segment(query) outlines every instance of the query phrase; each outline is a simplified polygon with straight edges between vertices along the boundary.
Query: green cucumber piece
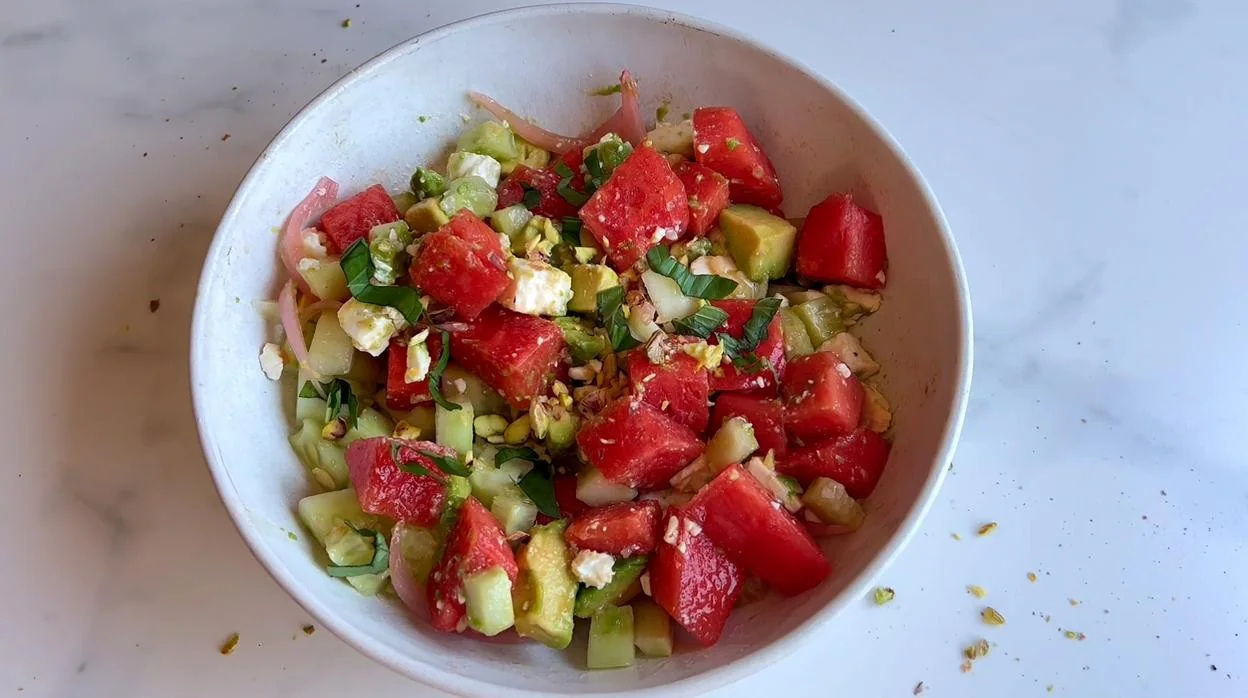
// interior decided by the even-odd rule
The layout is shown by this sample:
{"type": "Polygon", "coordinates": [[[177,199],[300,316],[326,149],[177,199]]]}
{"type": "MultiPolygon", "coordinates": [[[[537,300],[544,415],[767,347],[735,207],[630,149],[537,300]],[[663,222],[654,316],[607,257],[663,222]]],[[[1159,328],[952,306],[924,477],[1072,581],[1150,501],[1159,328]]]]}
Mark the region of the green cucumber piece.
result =
{"type": "Polygon", "coordinates": [[[493,636],[513,626],[515,621],[514,610],[512,602],[512,584],[505,570],[500,566],[495,566],[463,578],[463,587],[467,617],[469,627],[486,636],[493,636]]]}
{"type": "Polygon", "coordinates": [[[742,417],[733,417],[725,421],[708,442],[703,456],[716,473],[733,464],[742,462],[759,447],[753,426],[742,417]]]}
{"type": "Polygon", "coordinates": [[[497,191],[479,176],[472,175],[452,180],[448,185],[447,191],[442,195],[439,205],[442,212],[448,216],[452,216],[462,209],[468,210],[480,218],[485,218],[496,209],[497,201],[497,191]]]}
{"type": "Polygon", "coordinates": [[[392,435],[394,430],[394,423],[390,418],[373,408],[366,408],[359,413],[356,426],[348,430],[341,443],[344,448],[357,440],[392,435]]]}
{"type": "Polygon", "coordinates": [[[516,204],[494,211],[490,216],[490,225],[496,231],[504,234],[511,238],[515,237],[528,223],[534,216],[531,211],[522,204],[516,204]]]}
{"type": "Polygon", "coordinates": [[[662,608],[652,601],[643,599],[632,603],[634,618],[634,644],[643,655],[650,657],[667,657],[672,655],[674,642],[671,618],[662,608]]]}
{"type": "Polygon", "coordinates": [[[501,162],[506,161],[519,161],[523,155],[517,143],[516,138],[512,130],[502,123],[495,121],[488,121],[479,124],[460,136],[457,143],[457,150],[471,152],[492,157],[501,162]]]}
{"type": "Polygon", "coordinates": [[[639,579],[645,571],[648,560],[648,556],[641,555],[616,560],[613,566],[613,575],[611,581],[602,589],[583,586],[578,593],[573,615],[580,618],[590,618],[604,607],[618,605],[629,600],[628,596],[634,592],[632,587],[639,584],[639,579]]]}
{"type": "Polygon", "coordinates": [[[436,527],[422,527],[403,523],[398,530],[398,550],[391,550],[391,555],[401,554],[414,579],[424,584],[436,565],[441,544],[436,527]]]}
{"type": "MultiPolygon", "coordinates": [[[[333,564],[351,566],[369,564],[373,559],[375,551],[373,539],[364,537],[353,528],[345,523],[339,523],[330,531],[325,540],[326,553],[333,564]]],[[[388,570],[377,574],[366,574],[343,578],[361,594],[368,596],[375,595],[385,587],[389,576],[388,570]]]]}
{"type": "Polygon", "coordinates": [[[510,415],[510,408],[507,402],[499,393],[488,386],[481,378],[453,363],[447,366],[443,373],[441,386],[444,396],[452,402],[461,403],[465,401],[472,405],[474,416],[489,415],[510,415]]]}
{"type": "Polygon", "coordinates": [[[292,447],[317,484],[328,490],[339,490],[349,485],[349,475],[345,457],[345,450],[339,443],[325,440],[322,436],[323,421],[316,419],[303,419],[299,429],[290,435],[289,440],[292,447]],[[329,481],[315,471],[319,469],[328,475],[329,481]]]}
{"type": "Polygon", "coordinates": [[[311,342],[308,348],[308,368],[326,378],[345,375],[350,370],[355,349],[349,337],[341,326],[336,311],[326,310],[319,315],[311,342]]]}
{"type": "Polygon", "coordinates": [[[618,607],[607,606],[594,615],[591,620],[587,649],[587,668],[592,669],[604,669],[628,667],[632,665],[635,658],[633,609],[629,606],[618,607]]]}
{"type": "Polygon", "coordinates": [[[596,507],[616,503],[630,501],[637,496],[637,490],[608,480],[602,474],[598,469],[592,466],[585,466],[577,474],[576,498],[591,507],[596,507]]]}
{"type": "Polygon", "coordinates": [[[507,535],[531,529],[535,523],[538,511],[536,506],[524,493],[519,487],[515,485],[514,489],[509,489],[495,497],[490,508],[491,514],[497,519],[507,535]]]}
{"type": "Polygon", "coordinates": [[[435,406],[435,431],[436,443],[454,449],[459,455],[462,462],[471,462],[472,456],[474,432],[473,428],[474,412],[471,402],[465,401],[455,401],[461,408],[457,410],[448,410],[439,405],[435,406]]]}
{"type": "Polygon", "coordinates": [[[357,528],[377,530],[380,523],[379,517],[363,512],[360,507],[356,491],[352,488],[311,495],[300,500],[297,505],[297,514],[304,525],[323,546],[331,530],[340,523],[346,522],[357,528]]]}
{"type": "Polygon", "coordinates": [[[842,316],[841,306],[827,295],[793,306],[793,311],[805,326],[812,345],[816,347],[846,329],[846,324],[842,316]]]}
{"type": "Polygon", "coordinates": [[[815,350],[805,325],[792,308],[782,308],[779,312],[785,345],[786,358],[792,359],[813,353],[815,350]]]}

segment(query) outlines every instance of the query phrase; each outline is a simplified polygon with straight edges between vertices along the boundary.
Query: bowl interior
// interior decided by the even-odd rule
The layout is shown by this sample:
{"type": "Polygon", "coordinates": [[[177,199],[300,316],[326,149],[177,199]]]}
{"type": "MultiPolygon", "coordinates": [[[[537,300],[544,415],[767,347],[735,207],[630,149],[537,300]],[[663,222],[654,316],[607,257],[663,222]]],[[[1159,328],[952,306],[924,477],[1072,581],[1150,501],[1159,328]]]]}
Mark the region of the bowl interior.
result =
{"type": "Polygon", "coordinates": [[[600,693],[646,689],[705,689],[755,668],[806,629],[862,593],[871,578],[909,534],[934,494],[956,435],[969,364],[968,319],[957,262],[937,212],[916,176],[865,117],[825,83],[744,40],[699,23],[655,11],[617,6],[553,6],[493,15],[435,32],[398,47],[348,76],[301,113],[260,158],[225,215],[204,270],[193,337],[194,391],[204,446],[221,493],[249,544],[281,583],[322,622],[362,650],[402,672],[446,689],[468,693],[600,693]],[[667,101],[674,116],[700,105],[732,105],[742,113],[773,159],[784,183],[786,214],[797,217],[831,191],[847,191],[885,217],[891,265],[884,307],[864,328],[865,343],[885,368],[884,391],[894,406],[896,440],[890,463],[875,494],[867,502],[868,522],[857,534],[823,541],[836,570],[823,587],[794,599],[771,598],[735,612],[722,641],[713,649],[680,652],[669,660],[640,662],[632,669],[592,673],[582,671],[583,653],[552,651],[532,643],[498,643],[436,633],[411,621],[397,603],[362,596],[324,574],[304,535],[292,542],[286,532],[300,530],[293,505],[312,490],[287,441],[293,386],[264,379],[256,360],[271,325],[251,302],[271,298],[282,279],[274,230],[320,175],[332,176],[348,195],[376,181],[400,190],[416,166],[440,161],[467,119],[485,118],[463,96],[468,89],[482,90],[555,131],[582,132],[615,110],[618,98],[590,98],[586,92],[612,82],[625,65],[641,80],[645,115],[667,101]]]}

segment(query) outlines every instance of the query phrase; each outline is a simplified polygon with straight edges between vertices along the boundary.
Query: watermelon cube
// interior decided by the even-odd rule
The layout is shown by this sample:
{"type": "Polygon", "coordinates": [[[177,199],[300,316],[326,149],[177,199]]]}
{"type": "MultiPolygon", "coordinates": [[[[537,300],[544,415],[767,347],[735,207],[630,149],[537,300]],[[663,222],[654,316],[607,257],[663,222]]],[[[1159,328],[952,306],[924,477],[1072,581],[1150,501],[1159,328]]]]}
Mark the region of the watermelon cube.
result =
{"type": "Polygon", "coordinates": [[[526,189],[535,189],[539,194],[539,204],[531,210],[536,215],[542,215],[556,221],[576,215],[576,208],[567,202],[558,192],[558,187],[561,177],[552,170],[532,168],[519,164],[500,186],[498,194],[498,209],[521,203],[526,189]]]}
{"type": "Polygon", "coordinates": [[[451,332],[452,355],[456,363],[480,377],[517,408],[526,408],[533,397],[545,393],[551,382],[564,349],[563,335],[558,325],[546,319],[520,314],[495,306],[489,308],[462,328],[451,332]]]}
{"type": "Polygon", "coordinates": [[[847,365],[832,352],[817,352],[794,359],[788,366],[781,388],[785,404],[785,421],[789,436],[801,444],[809,444],[828,438],[852,432],[859,425],[865,396],[864,389],[847,365]]]}
{"type": "Polygon", "coordinates": [[[442,229],[425,237],[411,267],[412,283],[434,299],[454,309],[457,316],[469,320],[474,318],[497,299],[509,284],[507,269],[508,253],[503,249],[499,236],[482,221],[470,212],[461,209],[442,229]]]}
{"type": "Polygon", "coordinates": [[[700,524],[707,538],[723,551],[726,556],[782,593],[791,596],[807,591],[822,582],[831,573],[831,565],[803,525],[762,485],[739,465],[732,465],[701,489],[687,507],[700,524]]]}
{"type": "Polygon", "coordinates": [[[392,457],[391,446],[395,441],[385,436],[354,441],[345,453],[351,485],[355,488],[362,511],[422,526],[431,526],[439,521],[446,499],[445,477],[432,461],[421,452],[454,457],[455,451],[434,443],[422,441],[404,441],[399,448],[399,456],[406,463],[414,463],[424,466],[430,475],[418,475],[406,472],[399,468],[392,457]]]}
{"type": "Polygon", "coordinates": [[[651,594],[654,601],[700,644],[711,647],[719,640],[728,617],[744,588],[744,571],[715,546],[701,530],[701,525],[685,511],[674,507],[668,513],[662,525],[664,532],[649,567],[651,594]]]}
{"type": "MultiPolygon", "coordinates": [[[[744,370],[729,364],[724,364],[711,377],[711,391],[759,391],[774,395],[778,380],[784,376],[786,369],[786,358],[781,318],[778,313],[773,317],[766,336],[752,353],[760,360],[757,370],[744,370]]],[[[757,302],[753,300],[726,299],[712,301],[712,305],[728,313],[728,317],[721,331],[735,338],[740,338],[757,302]]]]}
{"type": "Polygon", "coordinates": [[[662,364],[651,363],[642,349],[628,353],[627,369],[633,394],[655,408],[674,421],[687,427],[697,434],[705,433],[709,417],[708,401],[710,388],[708,373],[692,356],[679,352],[662,364]]]}
{"type": "Polygon", "coordinates": [[[475,498],[469,496],[462,505],[454,527],[448,537],[443,556],[432,572],[427,589],[430,611],[431,623],[435,629],[446,632],[461,630],[466,623],[466,609],[463,592],[463,578],[496,566],[502,568],[514,584],[518,571],[517,563],[503,531],[495,517],[475,498]]]}
{"type": "Polygon", "coordinates": [[[716,225],[719,215],[729,202],[729,188],[728,181],[724,176],[704,165],[694,162],[683,162],[674,170],[685,189],[689,202],[690,216],[689,231],[695,236],[703,235],[716,225]]]}
{"type": "Polygon", "coordinates": [[[882,218],[877,214],[853,203],[851,195],[834,193],[810,210],[798,235],[796,253],[796,271],[800,276],[824,282],[841,283],[861,288],[878,289],[884,287],[887,256],[882,218]]]}
{"type": "Polygon", "coordinates": [[[658,537],[662,508],[656,500],[626,502],[587,510],[574,518],[565,530],[565,540],[577,550],[590,550],[609,554],[619,557],[648,554],[654,550],[658,537]]]}
{"type": "Polygon", "coordinates": [[[626,270],[646,254],[650,247],[662,240],[677,240],[685,231],[689,222],[688,202],[684,187],[665,158],[651,148],[639,148],[613,171],[607,182],[591,196],[579,213],[585,229],[589,231],[605,251],[610,264],[620,271],[626,270]]]}
{"type": "Polygon", "coordinates": [[[728,107],[706,107],[695,110],[692,118],[696,161],[728,178],[730,197],[733,202],[751,204],[768,209],[775,209],[781,205],[783,195],[774,166],[736,110],[728,107]]]}
{"type": "Polygon", "coordinates": [[[323,213],[317,227],[325,233],[331,254],[341,254],[357,240],[367,237],[368,232],[374,226],[399,220],[401,216],[392,199],[380,184],[369,187],[355,196],[338,203],[323,213]]]}
{"type": "MultiPolygon", "coordinates": [[[[428,378],[409,383],[404,379],[408,367],[407,350],[407,339],[392,338],[387,355],[386,404],[390,409],[404,411],[416,406],[432,402],[432,396],[429,390],[428,378]]],[[[436,361],[442,350],[440,334],[430,334],[425,341],[432,360],[436,361]]]]}
{"type": "Polygon", "coordinates": [[[865,498],[871,494],[879,481],[891,450],[890,443],[877,433],[867,428],[860,428],[848,434],[834,438],[806,448],[793,450],[777,462],[777,472],[794,477],[806,485],[818,477],[826,477],[841,483],[849,495],[857,499],[865,498]]]}
{"type": "Polygon", "coordinates": [[[782,406],[778,400],[761,395],[738,393],[723,393],[716,400],[710,423],[716,428],[732,417],[742,417],[753,426],[759,453],[763,454],[773,450],[777,457],[783,456],[787,449],[787,435],[784,425],[784,414],[782,406]]]}
{"type": "Polygon", "coordinates": [[[583,425],[577,435],[577,442],[587,462],[598,468],[606,479],[626,486],[645,490],[666,487],[674,474],[703,452],[705,446],[690,429],[666,417],[656,408],[637,398],[625,396],[607,405],[600,413],[583,425]]]}

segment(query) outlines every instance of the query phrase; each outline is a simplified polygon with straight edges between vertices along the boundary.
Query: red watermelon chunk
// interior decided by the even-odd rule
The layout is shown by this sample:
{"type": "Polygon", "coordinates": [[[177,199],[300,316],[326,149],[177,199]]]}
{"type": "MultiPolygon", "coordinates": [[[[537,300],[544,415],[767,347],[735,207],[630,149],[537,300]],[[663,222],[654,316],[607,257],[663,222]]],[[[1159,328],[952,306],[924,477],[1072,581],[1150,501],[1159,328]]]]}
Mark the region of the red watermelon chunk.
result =
{"type": "Polygon", "coordinates": [[[817,352],[793,360],[788,366],[781,388],[785,403],[785,420],[789,435],[799,443],[809,444],[824,439],[852,432],[859,425],[865,393],[861,384],[846,365],[833,352],[817,352]]]}
{"type": "Polygon", "coordinates": [[[430,609],[431,623],[435,629],[446,632],[461,631],[466,625],[466,607],[463,598],[463,578],[497,566],[502,567],[514,584],[518,571],[514,555],[498,522],[481,503],[469,496],[463,503],[454,527],[449,535],[443,556],[432,572],[427,590],[430,609]]]}
{"type": "Polygon", "coordinates": [[[791,451],[777,462],[777,471],[796,478],[804,484],[808,484],[817,477],[827,477],[842,484],[850,496],[861,499],[869,496],[877,485],[887,461],[891,448],[890,443],[877,433],[865,428],[860,428],[850,433],[803,449],[791,451]]]}
{"type": "Polygon", "coordinates": [[[570,545],[579,550],[590,550],[609,554],[619,557],[626,557],[653,552],[656,545],[661,514],[661,505],[656,501],[627,502],[591,509],[575,517],[565,531],[565,538],[570,545]]]}
{"type": "Polygon", "coordinates": [[[700,644],[711,647],[719,640],[728,617],[743,590],[744,572],[700,532],[700,525],[686,512],[673,507],[663,522],[664,535],[657,544],[649,569],[652,598],[685,630],[700,644]]]}
{"type": "Polygon", "coordinates": [[[674,421],[687,427],[697,434],[704,434],[709,418],[708,400],[710,388],[708,373],[693,357],[681,352],[676,354],[662,364],[651,363],[642,349],[629,353],[627,360],[627,369],[633,393],[674,421]]]}
{"type": "Polygon", "coordinates": [[[498,194],[498,209],[522,203],[526,187],[537,190],[540,197],[538,205],[532,209],[533,213],[559,221],[563,218],[576,215],[576,209],[564,199],[557,190],[561,177],[552,170],[536,169],[519,164],[500,186],[498,194]]]}
{"type": "MultiPolygon", "coordinates": [[[[387,357],[386,403],[389,408],[396,410],[408,410],[415,406],[432,402],[432,396],[428,387],[428,378],[409,383],[405,381],[404,376],[408,368],[407,351],[407,339],[395,338],[391,340],[387,357]]],[[[441,351],[441,338],[439,334],[430,334],[425,341],[432,360],[436,361],[441,351]]]]}
{"type": "Polygon", "coordinates": [[[719,215],[729,202],[729,187],[727,179],[722,175],[706,166],[695,162],[683,162],[674,170],[685,189],[689,202],[690,216],[689,231],[695,236],[703,235],[715,226],[719,215]]]}
{"type": "Polygon", "coordinates": [[[424,466],[431,475],[417,475],[401,470],[392,458],[390,438],[378,437],[355,441],[345,450],[350,480],[356,491],[362,511],[422,526],[431,526],[439,521],[446,498],[445,482],[440,470],[422,452],[455,457],[455,451],[434,443],[422,441],[401,441],[399,456],[406,463],[416,463],[424,466]]]}
{"type": "Polygon", "coordinates": [[[317,227],[326,233],[331,253],[340,255],[355,241],[366,237],[371,228],[377,225],[397,221],[401,216],[390,196],[381,185],[377,184],[370,187],[352,197],[333,206],[322,215],[317,227]]]}
{"type": "Polygon", "coordinates": [[[726,393],[720,395],[716,400],[711,423],[716,429],[731,417],[742,417],[752,425],[759,445],[758,452],[763,455],[769,450],[774,451],[777,457],[784,455],[787,449],[787,436],[784,424],[783,408],[778,400],[759,395],[736,393],[726,393]]]}
{"type": "Polygon", "coordinates": [[[591,196],[579,213],[585,229],[589,230],[606,253],[611,265],[621,271],[628,269],[658,241],[679,239],[689,224],[688,200],[683,186],[664,157],[652,149],[643,147],[638,149],[614,170],[607,182],[591,196]]]}
{"type": "Polygon", "coordinates": [[[577,435],[577,442],[587,462],[597,467],[608,480],[638,489],[658,489],[666,486],[673,475],[703,452],[704,445],[691,430],[663,415],[658,409],[635,397],[621,397],[604,408],[602,412],[582,426],[577,435]]]}
{"type": "Polygon", "coordinates": [[[546,319],[520,314],[495,306],[487,309],[464,329],[452,331],[452,356],[455,362],[480,377],[513,405],[522,408],[527,407],[533,397],[545,393],[552,380],[564,346],[563,334],[558,325],[546,319]]]}
{"type": "Polygon", "coordinates": [[[853,203],[851,194],[834,194],[810,209],[798,235],[796,254],[796,270],[799,276],[826,282],[842,283],[861,288],[878,289],[884,287],[887,256],[882,218],[877,214],[853,203]]]}
{"type": "Polygon", "coordinates": [[[464,319],[474,319],[508,287],[507,255],[497,234],[471,212],[462,209],[442,229],[425,237],[411,267],[412,283],[437,301],[453,308],[458,316],[464,319]]]}
{"type": "MultiPolygon", "coordinates": [[[[767,335],[753,352],[762,362],[762,367],[754,371],[744,371],[726,362],[711,377],[711,391],[760,391],[774,395],[778,379],[785,375],[786,365],[782,324],[778,314],[772,319],[767,335]]],[[[751,317],[756,301],[738,299],[715,300],[711,303],[729,314],[722,330],[734,338],[741,338],[746,324],[751,317]]]]}
{"type": "Polygon", "coordinates": [[[822,582],[831,573],[831,565],[803,525],[765,488],[739,465],[732,465],[701,489],[688,506],[689,511],[699,520],[707,538],[723,551],[726,556],[785,595],[794,595],[807,591],[822,582]]]}
{"type": "Polygon", "coordinates": [[[770,209],[778,208],[784,198],[774,166],[737,112],[730,107],[705,107],[695,110],[692,118],[696,161],[725,176],[728,180],[732,202],[751,204],[770,209]]]}

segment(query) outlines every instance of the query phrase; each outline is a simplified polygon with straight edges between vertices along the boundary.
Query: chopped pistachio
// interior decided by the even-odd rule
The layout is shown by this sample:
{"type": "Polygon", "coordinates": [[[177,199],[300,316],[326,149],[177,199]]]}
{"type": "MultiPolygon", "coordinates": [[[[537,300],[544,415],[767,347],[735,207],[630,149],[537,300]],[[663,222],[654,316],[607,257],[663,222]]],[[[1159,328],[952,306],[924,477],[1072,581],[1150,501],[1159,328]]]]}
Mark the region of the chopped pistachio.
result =
{"type": "Polygon", "coordinates": [[[394,438],[409,440],[415,440],[420,438],[422,431],[419,427],[410,424],[403,420],[399,420],[396,424],[393,433],[394,438]]]}
{"type": "Polygon", "coordinates": [[[1068,601],[1071,606],[1078,606],[1081,602],[1077,600],[1069,597],[1068,601]]]}
{"type": "Polygon", "coordinates": [[[977,535],[981,536],[986,536],[990,534],[995,531],[998,526],[997,522],[991,522],[981,526],[978,530],[977,535]]]}
{"type": "Polygon", "coordinates": [[[956,541],[960,541],[961,539],[960,535],[955,532],[951,533],[951,537],[956,541]]]}
{"type": "Polygon", "coordinates": [[[305,635],[311,635],[315,632],[315,628],[312,624],[307,624],[302,627],[302,631],[303,631],[305,635]]]}
{"type": "Polygon", "coordinates": [[[976,585],[969,585],[967,588],[968,593],[969,593],[977,598],[983,598],[987,596],[987,592],[983,587],[976,585]]]}
{"type": "Polygon", "coordinates": [[[1002,614],[993,608],[991,607],[985,607],[981,613],[981,616],[984,623],[990,625],[997,626],[1005,624],[1005,620],[1002,614]]]}
{"type": "Polygon", "coordinates": [[[892,601],[895,597],[895,592],[892,588],[884,587],[877,587],[873,593],[873,600],[876,605],[883,605],[892,601]]]}
{"type": "Polygon", "coordinates": [[[503,438],[506,443],[510,445],[519,445],[524,443],[528,438],[531,431],[531,419],[528,414],[524,414],[508,425],[503,434],[503,438]]]}
{"type": "Polygon", "coordinates": [[[1033,583],[1037,581],[1037,575],[1033,572],[1028,572],[1027,574],[1027,578],[1029,582],[1033,582],[1033,583]]]}
{"type": "Polygon", "coordinates": [[[987,656],[989,652],[989,645],[986,639],[981,639],[965,648],[963,652],[964,656],[969,660],[973,661],[987,656]]]}
{"type": "Polygon", "coordinates": [[[487,440],[492,436],[501,435],[508,426],[508,420],[500,415],[482,415],[475,418],[473,422],[474,433],[479,437],[487,440]]]}
{"type": "Polygon", "coordinates": [[[229,655],[234,651],[238,644],[239,640],[239,633],[232,633],[220,648],[220,653],[223,655],[229,655]]]}
{"type": "Polygon", "coordinates": [[[352,24],[352,23],[351,19],[347,18],[349,19],[344,19],[341,26],[344,28],[350,28],[352,24]]]}
{"type": "Polygon", "coordinates": [[[321,434],[322,439],[329,441],[335,441],[345,437],[347,430],[346,425],[343,419],[337,418],[327,423],[323,428],[321,434]]]}
{"type": "Polygon", "coordinates": [[[1085,633],[1067,630],[1063,633],[1067,639],[1076,640],[1082,641],[1082,640],[1086,639],[1085,633]]]}

